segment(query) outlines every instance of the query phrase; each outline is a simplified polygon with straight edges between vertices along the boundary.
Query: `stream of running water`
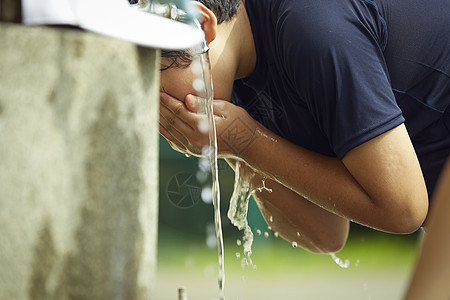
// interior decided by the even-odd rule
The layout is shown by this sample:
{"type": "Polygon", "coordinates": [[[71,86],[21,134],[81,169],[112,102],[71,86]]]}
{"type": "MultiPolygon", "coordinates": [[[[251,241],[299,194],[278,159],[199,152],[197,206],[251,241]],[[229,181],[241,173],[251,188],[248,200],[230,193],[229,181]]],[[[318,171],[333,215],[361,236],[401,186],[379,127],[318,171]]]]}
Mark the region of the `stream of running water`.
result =
{"type": "Polygon", "coordinates": [[[214,220],[217,243],[219,272],[218,276],[219,298],[221,300],[225,300],[224,291],[225,280],[224,261],[224,256],[223,237],[220,204],[220,190],[218,174],[217,147],[217,140],[216,131],[213,113],[213,87],[210,62],[208,50],[207,51],[196,56],[197,61],[194,61],[192,68],[194,75],[200,75],[200,78],[194,79],[193,86],[201,95],[205,103],[201,103],[199,112],[206,114],[207,120],[204,124],[200,124],[199,130],[209,134],[209,146],[204,147],[202,150],[203,157],[206,157],[209,161],[211,169],[211,178],[212,180],[211,195],[214,208],[214,220]]]}

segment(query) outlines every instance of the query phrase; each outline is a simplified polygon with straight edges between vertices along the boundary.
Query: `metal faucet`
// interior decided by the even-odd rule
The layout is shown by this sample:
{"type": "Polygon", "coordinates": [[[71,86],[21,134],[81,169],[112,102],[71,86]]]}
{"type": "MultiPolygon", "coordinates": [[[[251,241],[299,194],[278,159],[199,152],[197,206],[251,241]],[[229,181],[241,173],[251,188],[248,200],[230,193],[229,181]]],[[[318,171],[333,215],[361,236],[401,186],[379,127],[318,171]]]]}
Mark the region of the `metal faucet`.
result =
{"type": "MultiPolygon", "coordinates": [[[[187,8],[185,4],[186,1],[177,1],[179,6],[183,8],[178,8],[176,4],[172,2],[167,2],[161,3],[156,0],[128,0],[131,7],[138,9],[142,11],[161,16],[172,20],[194,25],[200,30],[202,30],[201,24],[195,16],[193,12],[187,13],[187,8]]],[[[201,45],[195,52],[198,54],[206,53],[209,49],[209,48],[205,39],[204,38],[201,45]]]]}

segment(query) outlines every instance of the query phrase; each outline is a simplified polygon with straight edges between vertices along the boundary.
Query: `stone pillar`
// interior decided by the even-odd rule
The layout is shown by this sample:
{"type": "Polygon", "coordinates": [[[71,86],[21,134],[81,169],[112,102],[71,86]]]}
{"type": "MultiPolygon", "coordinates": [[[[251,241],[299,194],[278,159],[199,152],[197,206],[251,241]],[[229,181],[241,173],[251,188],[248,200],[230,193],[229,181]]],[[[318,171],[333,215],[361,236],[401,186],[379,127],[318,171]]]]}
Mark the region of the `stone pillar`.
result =
{"type": "Polygon", "coordinates": [[[155,285],[156,245],[157,240],[159,75],[159,51],[140,47],[121,41],[78,30],[65,28],[33,27],[0,23],[0,299],[150,299],[155,285]]]}

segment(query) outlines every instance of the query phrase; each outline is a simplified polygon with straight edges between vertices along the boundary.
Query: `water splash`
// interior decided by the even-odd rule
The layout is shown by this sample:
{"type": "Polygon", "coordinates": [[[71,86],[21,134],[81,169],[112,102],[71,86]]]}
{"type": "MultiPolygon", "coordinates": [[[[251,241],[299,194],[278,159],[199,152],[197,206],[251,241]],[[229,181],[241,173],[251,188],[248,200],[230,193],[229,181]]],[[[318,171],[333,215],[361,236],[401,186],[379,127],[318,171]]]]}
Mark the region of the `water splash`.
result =
{"type": "Polygon", "coordinates": [[[261,187],[257,187],[255,190],[259,192],[261,192],[265,190],[266,191],[270,193],[272,193],[272,189],[266,187],[265,183],[266,179],[264,176],[262,180],[262,185],[261,187]]]}
{"type": "Polygon", "coordinates": [[[251,196],[250,186],[250,182],[254,175],[253,173],[247,174],[243,174],[244,170],[241,162],[237,161],[235,167],[235,177],[233,193],[230,200],[230,204],[228,212],[228,217],[233,225],[237,227],[240,230],[244,230],[244,235],[242,239],[244,249],[244,253],[246,256],[250,256],[252,252],[251,248],[253,241],[253,234],[248,224],[247,218],[248,208],[248,203],[251,196]]]}
{"type": "MultiPolygon", "coordinates": [[[[261,185],[252,190],[250,190],[251,181],[255,178],[255,173],[247,167],[245,167],[243,162],[236,161],[235,166],[235,178],[233,192],[230,202],[228,213],[228,217],[233,225],[237,227],[240,230],[244,230],[243,240],[244,254],[249,258],[252,252],[252,247],[254,236],[248,223],[247,215],[248,213],[248,206],[250,198],[256,191],[260,192],[265,191],[271,192],[273,191],[265,186],[265,177],[263,177],[261,185]]],[[[256,233],[261,236],[262,232],[260,229],[256,229],[256,233]]],[[[251,263],[247,258],[247,262],[251,263]]]]}
{"type": "Polygon", "coordinates": [[[335,253],[331,253],[330,255],[337,265],[338,265],[342,268],[348,268],[350,264],[349,260],[347,259],[344,261],[340,258],[337,257],[335,253]]]}

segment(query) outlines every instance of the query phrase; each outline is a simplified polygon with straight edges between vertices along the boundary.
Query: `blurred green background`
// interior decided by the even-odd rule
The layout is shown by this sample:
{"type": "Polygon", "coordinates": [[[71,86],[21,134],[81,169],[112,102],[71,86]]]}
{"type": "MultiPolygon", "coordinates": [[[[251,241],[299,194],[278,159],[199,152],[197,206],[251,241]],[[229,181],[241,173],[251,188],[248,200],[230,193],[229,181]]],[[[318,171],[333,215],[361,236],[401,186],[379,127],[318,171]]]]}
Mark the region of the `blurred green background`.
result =
{"type": "MultiPolygon", "coordinates": [[[[221,193],[221,208],[224,236],[225,268],[225,293],[226,299],[315,299],[401,299],[414,265],[421,237],[420,231],[410,235],[394,235],[378,232],[352,223],[349,239],[344,249],[337,253],[338,258],[349,261],[349,268],[342,268],[335,263],[330,255],[313,254],[299,248],[293,248],[291,244],[277,237],[269,230],[252,198],[249,205],[248,222],[254,234],[253,253],[251,257],[255,266],[242,267],[243,248],[237,245],[237,240],[242,240],[242,233],[234,227],[226,216],[234,181],[234,173],[223,160],[219,160],[219,173],[221,193]]],[[[187,157],[172,150],[166,141],[161,137],[160,142],[159,225],[157,287],[156,300],[177,299],[177,289],[182,286],[186,286],[189,300],[218,299],[217,275],[218,271],[218,260],[217,249],[214,243],[213,206],[202,201],[200,196],[201,184],[195,176],[199,168],[199,160],[194,157],[187,157]]]]}

